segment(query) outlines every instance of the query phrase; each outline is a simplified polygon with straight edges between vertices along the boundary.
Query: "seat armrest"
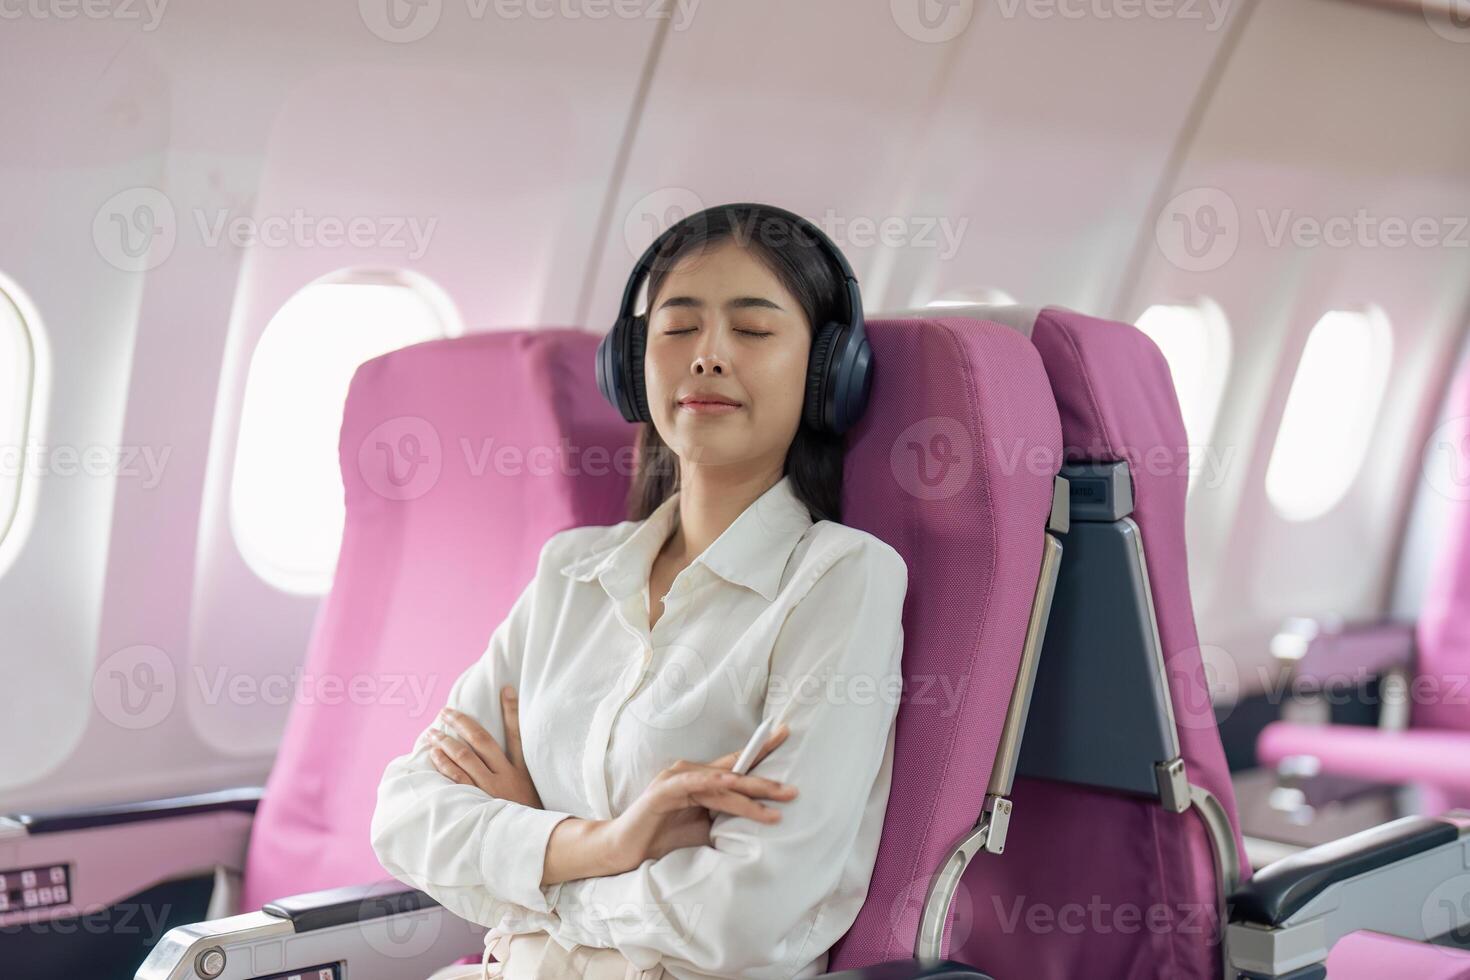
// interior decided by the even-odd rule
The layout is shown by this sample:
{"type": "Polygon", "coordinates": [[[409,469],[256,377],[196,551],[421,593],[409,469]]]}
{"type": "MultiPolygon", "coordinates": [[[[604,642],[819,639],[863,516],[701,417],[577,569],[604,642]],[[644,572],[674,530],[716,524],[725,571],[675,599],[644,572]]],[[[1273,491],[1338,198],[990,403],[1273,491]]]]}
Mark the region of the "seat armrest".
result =
{"type": "Polygon", "coordinates": [[[263,912],[291,921],[295,933],[302,933],[335,926],[416,911],[440,904],[427,894],[410,886],[376,883],[333,888],[289,897],[265,904],[263,912]]]}
{"type": "Polygon", "coordinates": [[[930,960],[910,959],[892,960],[864,967],[817,975],[813,980],[992,980],[989,976],[969,966],[949,959],[930,960]]]}
{"type": "Polygon", "coordinates": [[[1432,940],[1470,924],[1470,811],[1454,811],[1441,817],[1407,817],[1289,856],[1262,869],[1231,896],[1227,946],[1231,965],[1243,975],[1276,978],[1323,963],[1334,943],[1345,935],[1364,929],[1415,941],[1432,940]]]}
{"type": "Polygon", "coordinates": [[[0,826],[19,828],[29,836],[99,828],[151,820],[195,816],[219,812],[255,813],[263,793],[263,787],[237,788],[205,793],[134,802],[0,815],[0,826]]]}
{"type": "Polygon", "coordinates": [[[1331,886],[1380,869],[1457,840],[1460,834],[1455,824],[1433,818],[1409,816],[1283,858],[1256,872],[1253,878],[1231,895],[1232,920],[1279,926],[1331,886]]]}
{"type": "Polygon", "coordinates": [[[1272,653],[1293,671],[1293,688],[1301,693],[1331,692],[1353,687],[1398,668],[1411,668],[1415,654],[1415,623],[1399,621],[1376,621],[1347,624],[1298,619],[1289,621],[1273,639],[1271,645],[1272,653]]]}
{"type": "MultiPolygon", "coordinates": [[[[0,870],[43,869],[48,877],[59,876],[64,888],[51,902],[0,914],[0,927],[18,920],[33,924],[84,916],[100,910],[133,908],[133,915],[145,910],[158,926],[208,915],[205,908],[188,909],[146,896],[149,890],[171,881],[242,872],[254,815],[261,796],[259,786],[119,804],[13,813],[0,817],[0,849],[6,856],[0,870]]],[[[220,913],[233,912],[227,890],[220,895],[220,913]]],[[[62,924],[49,934],[63,943],[62,924]]]]}
{"type": "Polygon", "coordinates": [[[136,980],[246,980],[304,973],[312,977],[331,975],[338,980],[389,980],[425,976],[467,955],[481,954],[486,927],[458,918],[426,894],[390,878],[378,882],[296,895],[269,903],[260,911],[171,929],[154,948],[137,973],[136,980]]]}

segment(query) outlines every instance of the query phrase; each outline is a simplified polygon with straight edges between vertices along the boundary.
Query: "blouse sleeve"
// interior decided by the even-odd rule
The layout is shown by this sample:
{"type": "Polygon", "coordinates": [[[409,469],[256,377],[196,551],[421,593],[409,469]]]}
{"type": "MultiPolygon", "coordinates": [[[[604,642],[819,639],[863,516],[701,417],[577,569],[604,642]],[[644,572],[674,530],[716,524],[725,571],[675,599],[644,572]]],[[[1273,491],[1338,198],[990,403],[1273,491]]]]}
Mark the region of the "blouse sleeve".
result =
{"type": "MultiPolygon", "coordinates": [[[[641,968],[671,960],[692,970],[726,976],[788,978],[831,945],[816,948],[813,936],[818,921],[834,941],[852,925],[823,916],[851,862],[865,812],[885,809],[892,773],[885,760],[901,691],[902,608],[907,588],[907,567],[898,552],[880,542],[843,553],[826,567],[788,615],[774,644],[763,714],[786,718],[789,737],[750,772],[797,786],[796,799],[768,802],[783,813],[777,824],[718,812],[711,823],[711,846],[683,847],[622,874],[567,881],[555,907],[557,931],[566,944],[616,948],[641,968]]],[[[877,840],[863,859],[870,878],[877,840]]]]}
{"type": "MultiPolygon", "coordinates": [[[[550,912],[560,886],[541,888],[546,843],[555,825],[572,814],[541,809],[489,796],[477,787],[458,784],[437,772],[430,760],[429,730],[440,727],[436,720],[418,736],[410,751],[389,761],[379,785],[370,830],[372,846],[382,866],[396,878],[423,891],[458,916],[485,925],[495,926],[506,911],[550,912]]],[[[498,690],[507,683],[519,686],[524,646],[537,584],[535,577],[517,599],[506,619],[495,629],[484,654],[453,682],[446,704],[476,718],[503,746],[505,737],[498,690]]]]}

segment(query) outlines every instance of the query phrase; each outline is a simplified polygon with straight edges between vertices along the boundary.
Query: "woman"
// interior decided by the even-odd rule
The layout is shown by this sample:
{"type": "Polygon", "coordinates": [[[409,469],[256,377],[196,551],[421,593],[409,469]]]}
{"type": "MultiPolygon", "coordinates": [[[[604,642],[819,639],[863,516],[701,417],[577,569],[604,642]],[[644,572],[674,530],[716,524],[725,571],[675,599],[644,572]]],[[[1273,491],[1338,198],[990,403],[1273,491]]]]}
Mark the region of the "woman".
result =
{"type": "Polygon", "coordinates": [[[830,947],[853,923],[869,886],[890,786],[908,568],[897,551],[874,536],[839,523],[844,451],[817,377],[809,377],[815,323],[825,327],[815,348],[825,361],[832,322],[861,321],[856,289],[836,248],[793,214],[759,205],[729,205],[686,218],[654,243],[646,318],[618,325],[639,330],[636,417],[643,419],[630,521],[560,531],[543,546],[535,576],[491,638],[486,654],[453,683],[445,712],[384,773],[372,822],[372,844],[383,867],[464,918],[491,926],[480,967],[449,967],[433,977],[790,978],[824,972],[830,947]],[[731,770],[763,719],[776,726],[745,775],[731,770]]]}

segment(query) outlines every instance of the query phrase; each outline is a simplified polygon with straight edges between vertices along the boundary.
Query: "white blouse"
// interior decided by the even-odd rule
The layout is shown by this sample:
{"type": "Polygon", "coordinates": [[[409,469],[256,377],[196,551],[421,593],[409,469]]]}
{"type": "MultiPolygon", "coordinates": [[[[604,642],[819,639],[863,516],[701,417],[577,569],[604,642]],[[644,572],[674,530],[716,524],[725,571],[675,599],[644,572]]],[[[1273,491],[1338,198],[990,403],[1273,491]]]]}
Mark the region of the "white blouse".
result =
{"type": "Polygon", "coordinates": [[[808,977],[826,970],[829,949],[853,924],[869,887],[890,788],[896,715],[902,688],[902,614],[908,570],[898,551],[868,532],[810,516],[784,475],[673,580],[657,624],[649,631],[649,573],[677,518],[677,491],[644,520],[562,530],[544,544],[534,578],[493,633],[487,651],[452,685],[447,704],[475,717],[504,745],[498,690],[507,682],[517,689],[525,757],[544,810],[496,798],[443,777],[431,766],[426,728],[409,752],[390,761],[382,778],[371,824],[371,842],[384,868],[465,919],[493,927],[487,937],[544,930],[563,944],[614,948],[643,970],[659,964],[675,979],[808,977]],[[796,799],[764,802],[783,813],[774,825],[716,812],[708,846],[683,847],[622,874],[541,885],[547,840],[555,824],[569,816],[610,820],[631,804],[661,770],[681,758],[702,763],[741,749],[767,715],[787,721],[791,734],[750,772],[797,786],[796,799]]]}

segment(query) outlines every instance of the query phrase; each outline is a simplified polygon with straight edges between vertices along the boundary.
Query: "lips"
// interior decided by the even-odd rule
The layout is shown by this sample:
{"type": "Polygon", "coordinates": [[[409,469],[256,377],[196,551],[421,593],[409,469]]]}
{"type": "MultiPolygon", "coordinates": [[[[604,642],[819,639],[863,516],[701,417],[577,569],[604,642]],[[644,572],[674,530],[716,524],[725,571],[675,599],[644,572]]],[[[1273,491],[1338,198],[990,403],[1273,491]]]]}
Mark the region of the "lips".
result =
{"type": "Polygon", "coordinates": [[[682,406],[720,406],[739,407],[741,403],[716,395],[706,394],[687,396],[679,400],[678,404],[682,406]]]}
{"type": "Polygon", "coordinates": [[[688,396],[677,403],[678,410],[682,412],[697,415],[719,415],[728,414],[740,410],[740,404],[715,395],[688,396]]]}

